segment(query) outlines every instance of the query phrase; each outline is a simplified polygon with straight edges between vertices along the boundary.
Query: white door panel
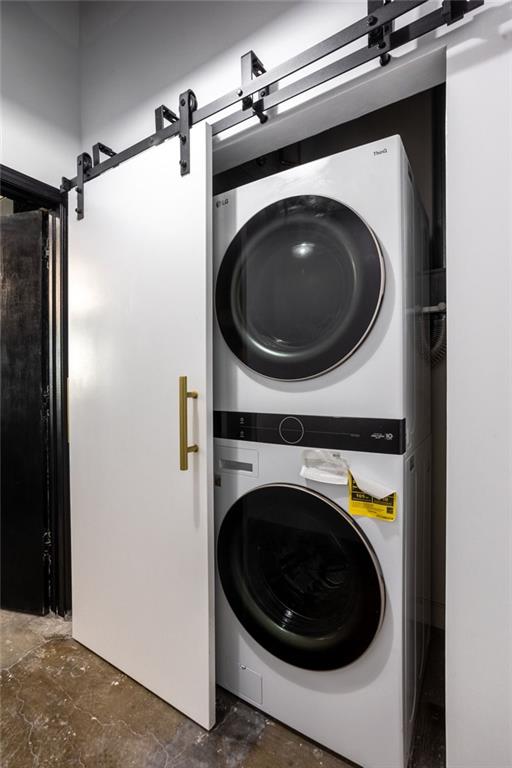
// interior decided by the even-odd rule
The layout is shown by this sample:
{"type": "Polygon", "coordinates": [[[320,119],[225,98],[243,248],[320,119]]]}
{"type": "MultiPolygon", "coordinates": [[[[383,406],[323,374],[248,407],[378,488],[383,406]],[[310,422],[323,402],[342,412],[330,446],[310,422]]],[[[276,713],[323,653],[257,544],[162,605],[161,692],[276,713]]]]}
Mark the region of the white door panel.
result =
{"type": "Polygon", "coordinates": [[[202,123],[191,130],[191,173],[181,178],[179,171],[179,141],[173,138],[85,184],[85,218],[78,222],[70,215],[70,327],[70,442],[73,611],[73,637],[207,728],[214,724],[214,653],[211,357],[211,129],[202,123]],[[198,399],[188,399],[188,443],[198,443],[199,452],[189,454],[189,471],[179,471],[178,379],[186,374],[189,388],[198,391],[198,399]]]}

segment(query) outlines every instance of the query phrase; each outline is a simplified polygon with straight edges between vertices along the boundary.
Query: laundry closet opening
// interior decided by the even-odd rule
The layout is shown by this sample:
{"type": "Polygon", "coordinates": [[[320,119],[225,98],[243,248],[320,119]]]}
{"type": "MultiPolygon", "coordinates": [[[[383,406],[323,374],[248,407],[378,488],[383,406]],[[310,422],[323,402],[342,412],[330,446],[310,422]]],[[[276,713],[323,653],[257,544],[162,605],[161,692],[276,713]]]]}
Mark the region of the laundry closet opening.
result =
{"type": "MultiPolygon", "coordinates": [[[[422,312],[429,315],[430,329],[431,417],[432,454],[431,485],[432,510],[431,527],[431,618],[433,629],[429,674],[436,676],[439,690],[444,674],[445,532],[446,504],[446,335],[445,246],[445,87],[443,83],[292,144],[287,145],[215,175],[213,182],[213,194],[218,195],[292,168],[366,144],[399,135],[403,143],[428,220],[430,243],[428,262],[430,296],[422,312]]],[[[236,349],[236,340],[225,339],[242,361],[243,351],[236,349]]],[[[385,190],[376,189],[375,194],[385,195],[385,190]]],[[[344,106],[341,98],[340,112],[344,106]]]]}

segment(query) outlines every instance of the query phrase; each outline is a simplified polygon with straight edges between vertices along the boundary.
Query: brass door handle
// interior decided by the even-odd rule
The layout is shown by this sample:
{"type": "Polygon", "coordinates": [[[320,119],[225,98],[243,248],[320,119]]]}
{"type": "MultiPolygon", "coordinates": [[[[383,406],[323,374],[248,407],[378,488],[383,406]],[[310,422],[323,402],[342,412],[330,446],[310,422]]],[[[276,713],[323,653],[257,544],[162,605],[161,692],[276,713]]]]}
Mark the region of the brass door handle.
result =
{"type": "Polygon", "coordinates": [[[179,376],[179,421],[180,443],[180,470],[184,471],[188,469],[188,453],[197,453],[199,449],[197,444],[188,445],[188,421],[187,398],[197,399],[198,395],[197,391],[188,391],[187,384],[187,376],[179,376]]]}

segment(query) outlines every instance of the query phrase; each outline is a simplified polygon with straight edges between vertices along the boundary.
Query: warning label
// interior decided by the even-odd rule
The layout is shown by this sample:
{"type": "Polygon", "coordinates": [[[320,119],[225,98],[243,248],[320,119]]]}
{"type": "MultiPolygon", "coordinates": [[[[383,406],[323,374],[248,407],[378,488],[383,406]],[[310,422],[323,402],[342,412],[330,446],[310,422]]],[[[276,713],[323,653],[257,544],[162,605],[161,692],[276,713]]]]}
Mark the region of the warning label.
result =
{"type": "Polygon", "coordinates": [[[390,494],[380,499],[374,497],[361,490],[351,474],[349,474],[349,514],[391,521],[396,520],[397,502],[397,496],[396,492],[390,494]]]}

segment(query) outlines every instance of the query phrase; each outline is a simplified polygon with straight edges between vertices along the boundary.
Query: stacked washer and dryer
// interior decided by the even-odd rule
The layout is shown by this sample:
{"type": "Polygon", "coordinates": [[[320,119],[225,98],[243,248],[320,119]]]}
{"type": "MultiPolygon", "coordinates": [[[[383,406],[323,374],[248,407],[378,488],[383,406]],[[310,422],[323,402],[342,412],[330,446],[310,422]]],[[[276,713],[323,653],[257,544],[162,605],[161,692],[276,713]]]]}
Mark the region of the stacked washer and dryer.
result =
{"type": "Polygon", "coordinates": [[[214,266],[216,321],[214,335],[215,508],[217,556],[217,680],[221,686],[310,738],[366,768],[405,768],[410,752],[412,729],[428,641],[430,593],[430,378],[428,325],[422,310],[428,303],[428,227],[400,137],[394,136],[264,178],[214,198],[214,266]],[[342,460],[353,475],[396,492],[396,517],[392,520],[350,513],[351,485],[301,477],[305,450],[321,449],[342,460]]]}

